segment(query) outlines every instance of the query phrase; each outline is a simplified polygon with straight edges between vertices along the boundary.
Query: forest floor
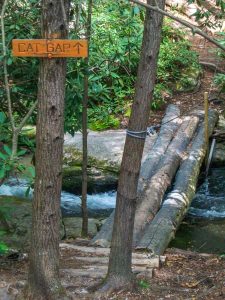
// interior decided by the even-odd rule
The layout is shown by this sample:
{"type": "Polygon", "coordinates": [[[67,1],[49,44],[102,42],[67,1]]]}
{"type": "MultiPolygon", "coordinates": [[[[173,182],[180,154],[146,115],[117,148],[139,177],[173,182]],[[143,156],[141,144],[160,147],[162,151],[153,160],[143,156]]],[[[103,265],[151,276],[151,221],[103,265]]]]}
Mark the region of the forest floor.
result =
{"type": "MultiPolygon", "coordinates": [[[[71,299],[121,299],[125,300],[148,299],[157,300],[170,299],[174,300],[185,299],[195,300],[200,299],[206,300],[215,299],[225,299],[225,257],[211,254],[202,254],[189,251],[174,249],[168,249],[165,254],[167,259],[164,265],[159,269],[154,269],[153,278],[151,279],[139,278],[133,291],[120,291],[107,296],[96,296],[93,292],[89,292],[88,289],[101,283],[102,279],[96,278],[91,278],[90,276],[82,277],[76,269],[81,269],[87,264],[75,258],[79,256],[92,256],[96,254],[85,254],[81,251],[64,247],[61,247],[60,252],[61,255],[60,266],[61,281],[71,299]]],[[[26,282],[27,274],[28,261],[27,257],[16,259],[9,258],[0,258],[0,300],[12,300],[20,293],[26,282]]],[[[79,244],[79,242],[70,240],[70,245],[79,244]]]]}
{"type": "Polygon", "coordinates": [[[225,101],[224,94],[221,95],[221,98],[217,99],[217,95],[218,93],[215,86],[212,83],[214,75],[214,72],[208,70],[204,70],[202,74],[202,78],[201,78],[199,87],[193,92],[188,93],[186,92],[180,92],[175,94],[164,104],[160,110],[156,111],[152,111],[150,119],[150,124],[153,125],[160,124],[163,116],[164,116],[165,110],[168,104],[174,104],[179,107],[181,111],[181,115],[188,115],[192,111],[196,109],[204,109],[204,92],[208,92],[209,98],[209,106],[214,109],[221,111],[225,110],[225,101]]]}

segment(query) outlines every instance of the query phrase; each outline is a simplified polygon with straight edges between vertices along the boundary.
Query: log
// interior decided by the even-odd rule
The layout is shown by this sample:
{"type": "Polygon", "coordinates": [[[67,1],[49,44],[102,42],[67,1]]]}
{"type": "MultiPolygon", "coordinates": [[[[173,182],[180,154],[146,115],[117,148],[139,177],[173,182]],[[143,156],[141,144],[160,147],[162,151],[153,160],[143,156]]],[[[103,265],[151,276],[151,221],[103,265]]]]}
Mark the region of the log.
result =
{"type": "MultiPolygon", "coordinates": [[[[74,244],[60,243],[60,248],[68,249],[73,250],[87,254],[93,254],[97,256],[106,257],[108,257],[110,252],[110,248],[92,247],[82,246],[74,244]]],[[[156,260],[160,261],[160,263],[166,260],[164,256],[160,257],[156,256],[156,257],[151,255],[148,253],[132,253],[132,259],[140,260],[148,260],[150,264],[151,264],[153,260],[156,265],[156,260]]]]}
{"type": "MultiPolygon", "coordinates": [[[[98,278],[105,278],[107,274],[108,268],[108,266],[101,266],[101,268],[94,266],[90,266],[85,269],[63,269],[60,271],[67,274],[67,276],[74,277],[86,277],[95,279],[98,278]]],[[[153,269],[150,268],[136,267],[132,269],[133,273],[148,277],[148,278],[152,278],[153,274],[153,269]]]]}
{"type": "MultiPolygon", "coordinates": [[[[132,265],[139,266],[143,266],[143,265],[149,268],[159,268],[161,260],[157,255],[156,257],[150,258],[132,258],[132,265]]],[[[107,257],[98,257],[100,256],[94,257],[87,256],[83,257],[77,257],[76,255],[76,260],[77,260],[81,261],[98,265],[107,265],[109,260],[109,258],[107,257]]]]}
{"type": "MultiPolygon", "coordinates": [[[[175,235],[175,233],[187,211],[194,196],[201,166],[206,153],[206,150],[204,138],[204,126],[202,123],[199,127],[197,134],[192,143],[189,152],[189,156],[182,163],[175,180],[175,184],[172,192],[168,194],[161,208],[151,223],[146,226],[144,233],[141,239],[138,243],[137,249],[146,249],[149,251],[159,255],[163,253],[171,240],[175,235]]],[[[212,135],[215,126],[218,120],[218,116],[217,112],[211,110],[209,114],[209,134],[212,135]]]]}
{"type": "Polygon", "coordinates": [[[192,116],[190,117],[185,117],[182,124],[178,130],[176,135],[170,144],[164,156],[158,165],[157,170],[155,173],[147,183],[143,191],[139,196],[140,199],[137,208],[135,216],[134,232],[133,237],[134,245],[137,245],[139,240],[143,233],[146,225],[152,220],[158,211],[160,207],[163,197],[166,191],[171,184],[174,177],[179,166],[185,151],[196,130],[199,120],[198,116],[192,116]]]}
{"type": "MultiPolygon", "coordinates": [[[[162,126],[156,141],[153,146],[152,150],[146,156],[144,161],[142,164],[139,178],[138,187],[138,193],[141,193],[145,186],[147,181],[151,177],[155,170],[161,158],[165,153],[167,149],[177,130],[181,123],[180,115],[180,111],[178,107],[174,105],[169,105],[167,108],[166,113],[162,121],[162,126]]],[[[107,219],[100,230],[95,237],[91,240],[90,245],[105,247],[109,247],[111,241],[114,217],[114,210],[111,215],[107,219]]]]}

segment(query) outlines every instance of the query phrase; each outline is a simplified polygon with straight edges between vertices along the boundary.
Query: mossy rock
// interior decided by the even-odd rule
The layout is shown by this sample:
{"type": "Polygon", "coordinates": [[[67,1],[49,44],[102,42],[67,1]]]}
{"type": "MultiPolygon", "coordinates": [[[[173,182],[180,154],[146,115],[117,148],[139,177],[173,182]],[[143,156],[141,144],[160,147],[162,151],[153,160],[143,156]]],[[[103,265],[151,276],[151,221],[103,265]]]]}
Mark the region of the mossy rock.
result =
{"type": "MultiPolygon", "coordinates": [[[[20,198],[11,196],[0,196],[0,246],[3,245],[7,248],[12,249],[18,249],[26,252],[29,248],[31,227],[32,221],[32,201],[27,199],[20,198]]],[[[75,238],[81,236],[82,220],[80,217],[64,217],[61,226],[60,234],[61,238],[75,238]]],[[[102,222],[97,219],[89,219],[89,235],[91,236],[95,235],[101,226],[102,222]]]]}
{"type": "Polygon", "coordinates": [[[27,247],[29,243],[31,223],[31,210],[32,204],[30,200],[9,196],[0,196],[0,223],[1,241],[7,244],[8,247],[25,248],[27,247]]]}
{"type": "Polygon", "coordinates": [[[225,165],[225,144],[219,143],[217,143],[214,152],[212,160],[212,165],[215,167],[224,167],[225,165]]]}
{"type": "MultiPolygon", "coordinates": [[[[119,166],[115,164],[110,164],[106,161],[97,159],[93,157],[89,156],[88,159],[88,193],[95,193],[104,192],[110,190],[116,189],[117,185],[118,178],[119,166]]],[[[65,147],[64,151],[63,168],[63,175],[62,190],[69,192],[76,194],[81,194],[82,188],[82,153],[74,147],[65,147]]]]}
{"type": "MultiPolygon", "coordinates": [[[[80,237],[81,235],[82,222],[82,218],[78,217],[68,217],[63,219],[64,224],[66,229],[66,238],[73,238],[80,237]]],[[[89,236],[94,237],[92,236],[96,235],[99,230],[100,226],[101,228],[102,222],[99,220],[90,218],[88,221],[88,230],[89,236]]]]}
{"type": "MultiPolygon", "coordinates": [[[[88,193],[92,194],[93,193],[105,192],[107,191],[116,189],[117,185],[118,177],[114,172],[108,172],[100,169],[92,168],[88,168],[88,193]]],[[[63,174],[62,189],[65,191],[70,192],[76,194],[81,194],[82,190],[82,167],[80,166],[76,166],[72,167],[67,167],[63,169],[63,174]]]]}
{"type": "MultiPolygon", "coordinates": [[[[77,166],[82,167],[82,160],[83,162],[82,152],[73,146],[67,147],[69,146],[65,147],[64,146],[64,150],[63,161],[64,167],[75,167],[77,166]]],[[[92,156],[88,156],[88,167],[91,168],[95,168],[100,170],[104,170],[110,172],[112,172],[118,174],[120,167],[118,164],[110,162],[107,160],[99,160],[92,156]]]]}
{"type": "Polygon", "coordinates": [[[193,66],[183,70],[183,71],[181,79],[178,80],[173,87],[175,91],[180,92],[190,92],[194,90],[198,85],[199,81],[199,78],[201,74],[201,69],[197,67],[193,67],[193,66]]]}

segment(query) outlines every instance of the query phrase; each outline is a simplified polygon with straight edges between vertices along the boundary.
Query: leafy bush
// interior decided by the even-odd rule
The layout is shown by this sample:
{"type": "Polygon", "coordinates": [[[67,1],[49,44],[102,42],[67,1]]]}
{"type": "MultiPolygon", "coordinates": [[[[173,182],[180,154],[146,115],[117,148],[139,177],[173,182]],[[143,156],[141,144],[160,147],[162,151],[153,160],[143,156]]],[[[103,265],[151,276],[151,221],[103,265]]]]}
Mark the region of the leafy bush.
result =
{"type": "Polygon", "coordinates": [[[217,87],[219,91],[220,92],[225,93],[225,74],[224,74],[218,73],[220,74],[216,74],[214,78],[214,83],[217,87]]]}
{"type": "MultiPolygon", "coordinates": [[[[73,133],[81,127],[81,120],[84,74],[89,72],[89,127],[98,129],[118,127],[118,116],[124,114],[127,106],[131,101],[134,95],[134,86],[140,54],[145,10],[130,5],[128,1],[115,2],[102,0],[95,5],[93,11],[93,20],[89,59],[91,64],[88,71],[82,59],[68,59],[68,65],[66,87],[65,131],[73,133]]],[[[156,110],[165,100],[165,96],[171,92],[173,82],[182,77],[182,70],[190,66],[197,65],[197,55],[190,48],[189,42],[185,40],[185,35],[183,31],[175,28],[172,23],[166,20],[162,32],[162,41],[158,64],[158,73],[152,106],[156,110]]],[[[20,118],[36,98],[39,59],[12,57],[9,49],[7,56],[14,114],[16,118],[20,118]]],[[[5,20],[7,45],[11,46],[11,39],[16,38],[40,38],[39,18],[40,14],[40,1],[34,0],[14,1],[10,0],[5,20]]],[[[74,1],[72,5],[71,15],[70,17],[73,25],[78,6],[81,8],[78,31],[71,29],[70,38],[84,38],[86,17],[86,5],[80,1],[74,1]]],[[[5,111],[7,109],[3,89],[0,89],[0,103],[5,111]]],[[[29,144],[29,141],[23,139],[23,143],[29,144]]],[[[31,120],[35,123],[35,117],[31,120]]]]}

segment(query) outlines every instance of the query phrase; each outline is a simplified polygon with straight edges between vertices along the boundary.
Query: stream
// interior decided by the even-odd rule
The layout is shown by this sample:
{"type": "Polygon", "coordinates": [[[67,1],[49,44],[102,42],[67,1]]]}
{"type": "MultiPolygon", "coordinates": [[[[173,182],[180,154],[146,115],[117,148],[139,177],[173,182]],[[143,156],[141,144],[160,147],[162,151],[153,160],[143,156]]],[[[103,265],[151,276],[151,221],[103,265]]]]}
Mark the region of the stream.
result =
{"type": "MultiPolygon", "coordinates": [[[[211,169],[207,178],[200,185],[189,209],[187,214],[178,231],[174,240],[170,243],[170,247],[175,247],[183,249],[189,249],[195,251],[210,253],[225,253],[225,168],[219,168],[217,169],[211,169]]],[[[90,217],[107,217],[115,207],[116,191],[108,191],[110,192],[92,195],[88,195],[88,208],[90,217]]],[[[63,191],[61,195],[61,207],[63,215],[70,216],[81,216],[81,200],[79,196],[63,191]]],[[[24,197],[28,185],[26,180],[11,179],[0,187],[0,195],[12,195],[20,197],[24,197]]],[[[31,191],[29,198],[33,196],[31,191]]]]}
{"type": "Polygon", "coordinates": [[[183,249],[188,249],[199,252],[223,254],[225,253],[225,168],[212,168],[207,178],[200,185],[185,218],[176,234],[175,239],[170,244],[171,247],[175,247],[183,249]]]}
{"type": "MultiPolygon", "coordinates": [[[[101,193],[87,196],[87,201],[89,216],[92,217],[107,217],[112,211],[115,206],[116,195],[116,191],[108,191],[110,192],[101,193]]],[[[61,208],[63,216],[81,216],[81,198],[77,195],[68,192],[62,191],[61,196],[61,208]]],[[[24,198],[28,187],[28,182],[24,179],[10,179],[7,183],[2,185],[0,188],[0,195],[4,195],[15,196],[24,198]]],[[[33,195],[32,190],[29,194],[29,198],[32,199],[33,195]]]]}

